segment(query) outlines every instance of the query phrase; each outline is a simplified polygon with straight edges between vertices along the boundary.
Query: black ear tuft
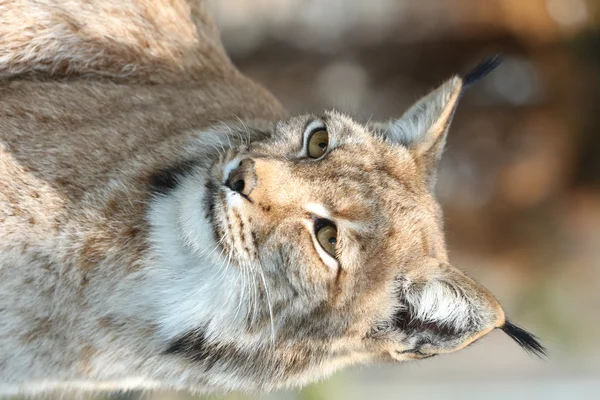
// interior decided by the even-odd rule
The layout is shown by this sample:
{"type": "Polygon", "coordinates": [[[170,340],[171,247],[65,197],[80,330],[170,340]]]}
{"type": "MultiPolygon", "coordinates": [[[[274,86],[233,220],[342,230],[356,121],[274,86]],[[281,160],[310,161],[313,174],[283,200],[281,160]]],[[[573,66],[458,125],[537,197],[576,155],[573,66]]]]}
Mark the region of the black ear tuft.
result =
{"type": "Polygon", "coordinates": [[[542,358],[546,356],[547,352],[545,348],[539,341],[539,339],[530,333],[506,320],[505,324],[500,328],[516,342],[525,350],[530,353],[542,358]]]}
{"type": "Polygon", "coordinates": [[[474,84],[486,76],[493,71],[496,67],[500,65],[502,61],[500,54],[495,55],[485,59],[477,66],[463,77],[463,87],[466,88],[474,84]]]}

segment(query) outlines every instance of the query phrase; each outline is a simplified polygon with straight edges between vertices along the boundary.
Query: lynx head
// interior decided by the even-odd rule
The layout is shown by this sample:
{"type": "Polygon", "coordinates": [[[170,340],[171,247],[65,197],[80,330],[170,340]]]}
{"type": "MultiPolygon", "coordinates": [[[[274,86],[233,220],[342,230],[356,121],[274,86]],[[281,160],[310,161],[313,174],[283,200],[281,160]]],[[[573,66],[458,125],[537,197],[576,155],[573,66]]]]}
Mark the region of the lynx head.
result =
{"type": "Polygon", "coordinates": [[[180,237],[194,248],[213,246],[216,250],[209,256],[199,248],[198,255],[211,258],[216,272],[210,286],[219,288],[211,311],[197,309],[203,316],[202,323],[190,324],[169,342],[168,356],[183,358],[218,377],[235,377],[240,387],[272,387],[307,382],[348,364],[378,360],[406,361],[457,351],[497,328],[503,329],[526,349],[541,354],[545,351],[533,336],[508,322],[500,305],[490,292],[449,263],[444,237],[442,211],[433,193],[437,170],[452,117],[464,87],[495,66],[495,58],[464,78],[453,77],[410,108],[401,118],[385,123],[363,125],[338,112],[300,116],[276,123],[264,138],[230,148],[201,176],[181,182],[203,197],[183,212],[180,237]],[[208,228],[211,244],[200,238],[208,228]]]}

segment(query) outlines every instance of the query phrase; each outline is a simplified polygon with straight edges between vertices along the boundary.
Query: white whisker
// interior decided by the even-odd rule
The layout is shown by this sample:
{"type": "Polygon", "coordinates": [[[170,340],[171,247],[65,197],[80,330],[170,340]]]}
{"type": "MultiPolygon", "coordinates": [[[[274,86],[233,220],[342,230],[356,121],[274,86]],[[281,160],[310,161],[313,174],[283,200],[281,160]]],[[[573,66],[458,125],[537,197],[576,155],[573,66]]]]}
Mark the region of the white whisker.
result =
{"type": "Polygon", "coordinates": [[[259,267],[259,271],[265,291],[266,298],[269,312],[271,329],[271,339],[273,346],[275,342],[275,334],[274,321],[271,302],[269,293],[264,274],[261,262],[258,263],[259,267]]]}

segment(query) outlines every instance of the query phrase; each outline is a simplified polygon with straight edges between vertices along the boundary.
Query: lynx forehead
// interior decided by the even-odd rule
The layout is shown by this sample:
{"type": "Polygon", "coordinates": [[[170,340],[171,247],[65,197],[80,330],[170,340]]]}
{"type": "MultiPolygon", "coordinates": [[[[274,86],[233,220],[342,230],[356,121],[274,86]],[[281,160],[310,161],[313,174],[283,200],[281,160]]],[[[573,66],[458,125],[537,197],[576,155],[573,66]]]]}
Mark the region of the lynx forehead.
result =
{"type": "Polygon", "coordinates": [[[446,250],[441,209],[433,194],[439,161],[454,111],[464,90],[499,64],[492,58],[464,77],[454,76],[418,102],[401,117],[382,123],[361,123],[336,111],[290,117],[269,93],[240,74],[229,61],[201,1],[129,1],[69,2],[17,0],[0,6],[0,250],[0,395],[57,389],[104,390],[163,387],[208,392],[234,390],[264,390],[308,384],[348,365],[376,361],[407,361],[457,351],[499,327],[527,350],[539,355],[545,352],[534,336],[509,322],[494,295],[450,264],[446,250]]]}

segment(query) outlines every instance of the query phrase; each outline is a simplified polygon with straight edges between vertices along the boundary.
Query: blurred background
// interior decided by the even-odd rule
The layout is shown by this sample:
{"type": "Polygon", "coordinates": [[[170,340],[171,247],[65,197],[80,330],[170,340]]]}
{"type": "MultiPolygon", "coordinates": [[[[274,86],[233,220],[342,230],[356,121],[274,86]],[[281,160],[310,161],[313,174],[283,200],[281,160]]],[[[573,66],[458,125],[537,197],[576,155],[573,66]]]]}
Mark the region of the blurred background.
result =
{"type": "MultiPolygon", "coordinates": [[[[401,365],[370,366],[347,370],[301,392],[282,392],[256,398],[271,399],[367,399],[384,398],[437,399],[600,399],[600,169],[600,0],[212,0],[209,5],[220,27],[225,47],[240,70],[272,91],[291,112],[320,112],[325,108],[338,108],[364,121],[398,117],[411,103],[453,74],[466,72],[485,56],[501,51],[505,61],[498,69],[464,96],[452,125],[437,191],[444,206],[451,261],[489,288],[498,297],[513,321],[536,333],[549,348],[549,360],[543,361],[530,357],[500,331],[492,333],[473,346],[452,355],[401,365]]],[[[190,395],[180,393],[124,394],[119,398],[192,399],[190,395]]],[[[253,397],[232,395],[226,399],[248,399],[253,397]]]]}
{"type": "Polygon", "coordinates": [[[229,54],[240,70],[272,91],[291,112],[320,112],[325,108],[335,108],[351,113],[361,120],[383,120],[398,116],[418,98],[453,74],[466,72],[486,55],[503,52],[504,64],[464,95],[451,129],[437,190],[445,212],[451,261],[494,292],[513,320],[536,333],[549,348],[549,361],[531,358],[501,332],[494,332],[471,347],[452,355],[401,365],[371,366],[343,371],[330,380],[301,392],[279,393],[261,398],[276,399],[365,399],[369,398],[472,399],[573,399],[600,399],[600,0],[212,0],[210,4],[229,54]]]}

